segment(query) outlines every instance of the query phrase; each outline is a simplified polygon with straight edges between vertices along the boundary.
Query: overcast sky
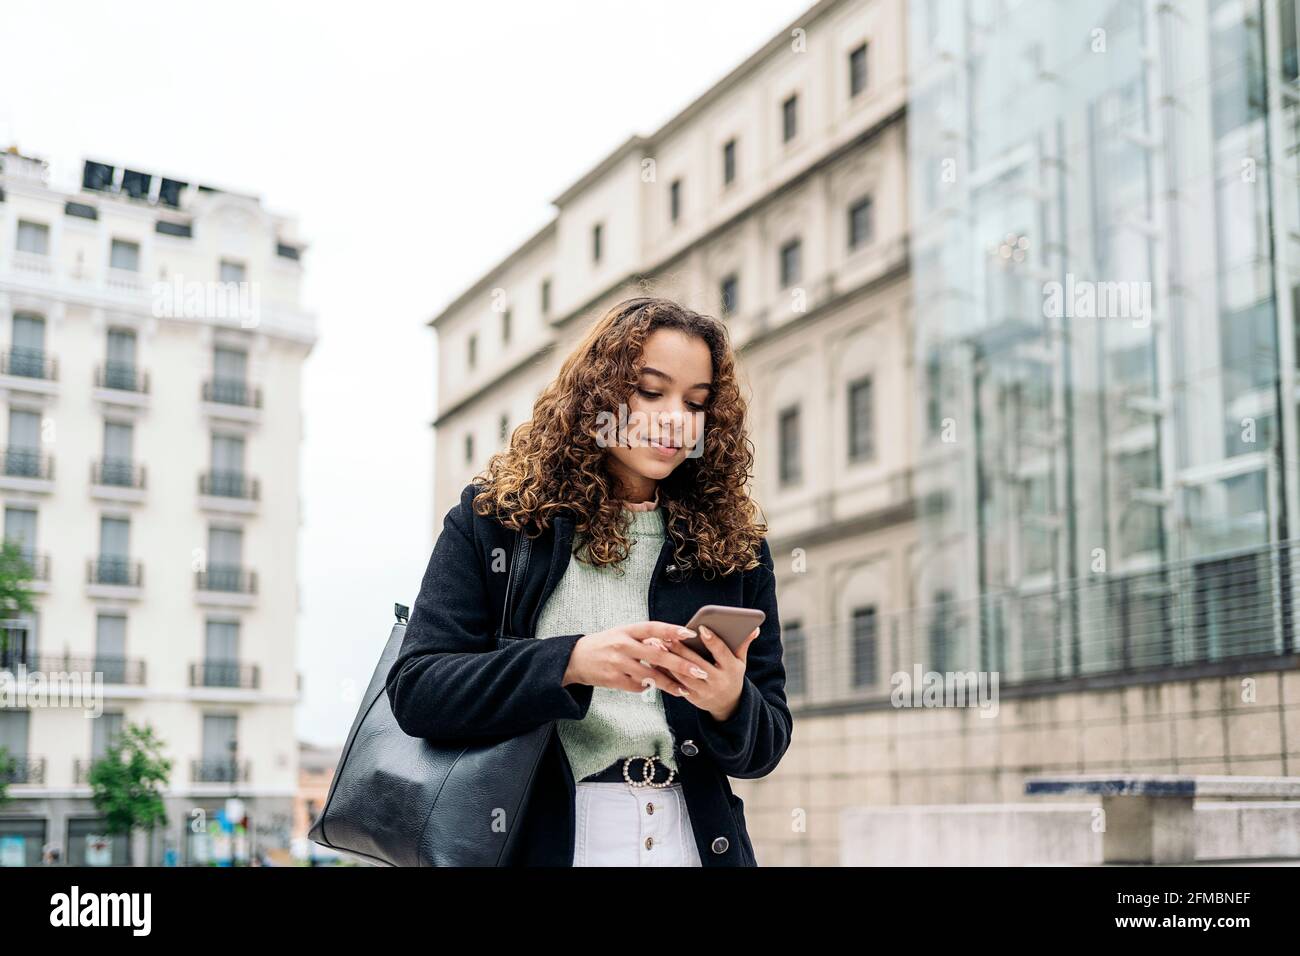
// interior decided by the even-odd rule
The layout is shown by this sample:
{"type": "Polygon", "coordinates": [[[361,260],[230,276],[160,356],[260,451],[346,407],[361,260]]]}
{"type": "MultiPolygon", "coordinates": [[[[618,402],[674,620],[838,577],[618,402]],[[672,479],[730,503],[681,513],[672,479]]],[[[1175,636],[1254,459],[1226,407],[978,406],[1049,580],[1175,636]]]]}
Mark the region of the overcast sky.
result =
{"type": "Polygon", "coordinates": [[[304,306],[318,316],[319,339],[305,369],[299,668],[305,677],[297,728],[302,739],[327,745],[343,742],[388,631],[393,602],[412,603],[434,541],[431,494],[435,368],[430,316],[551,217],[549,201],[633,133],[650,133],[813,4],[811,0],[699,0],[473,3],[288,3],[66,2],[2,0],[5,44],[0,61],[0,144],[49,160],[58,176],[74,176],[85,157],[260,195],[272,210],[296,216],[306,242],[304,306]]]}

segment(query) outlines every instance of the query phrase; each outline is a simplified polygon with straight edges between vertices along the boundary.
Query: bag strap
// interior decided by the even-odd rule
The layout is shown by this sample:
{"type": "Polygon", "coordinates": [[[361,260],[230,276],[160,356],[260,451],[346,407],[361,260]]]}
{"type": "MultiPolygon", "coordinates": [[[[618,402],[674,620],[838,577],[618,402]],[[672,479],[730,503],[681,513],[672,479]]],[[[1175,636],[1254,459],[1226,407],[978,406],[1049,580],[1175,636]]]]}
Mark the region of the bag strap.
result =
{"type": "Polygon", "coordinates": [[[516,532],[501,622],[499,632],[500,636],[507,636],[507,628],[511,613],[511,606],[517,580],[521,578],[526,571],[531,552],[531,540],[521,531],[516,532]]]}

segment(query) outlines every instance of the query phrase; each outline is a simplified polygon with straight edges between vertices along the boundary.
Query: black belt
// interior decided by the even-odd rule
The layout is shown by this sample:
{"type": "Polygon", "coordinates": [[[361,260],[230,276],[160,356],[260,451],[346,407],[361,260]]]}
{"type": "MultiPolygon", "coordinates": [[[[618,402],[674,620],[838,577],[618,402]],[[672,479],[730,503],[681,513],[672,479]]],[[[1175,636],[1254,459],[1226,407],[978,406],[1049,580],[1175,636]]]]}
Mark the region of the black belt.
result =
{"type": "Polygon", "coordinates": [[[602,770],[582,778],[582,782],[614,782],[629,783],[635,787],[661,787],[678,783],[679,779],[663,761],[661,757],[654,756],[650,757],[637,756],[628,758],[620,758],[602,770]]]}

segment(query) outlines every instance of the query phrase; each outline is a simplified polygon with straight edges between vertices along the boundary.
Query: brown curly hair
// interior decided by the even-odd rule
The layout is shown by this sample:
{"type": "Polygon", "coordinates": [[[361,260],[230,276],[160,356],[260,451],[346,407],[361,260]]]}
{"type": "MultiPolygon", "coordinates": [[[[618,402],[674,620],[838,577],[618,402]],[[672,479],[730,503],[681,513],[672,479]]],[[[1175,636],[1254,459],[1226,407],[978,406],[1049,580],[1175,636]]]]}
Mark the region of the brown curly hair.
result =
{"type": "Polygon", "coordinates": [[[615,495],[617,484],[607,467],[606,451],[599,443],[599,415],[621,407],[638,383],[644,344],[653,331],[662,328],[676,329],[702,340],[709,347],[714,371],[713,388],[706,404],[701,454],[687,458],[658,485],[660,507],[665,509],[665,531],[672,537],[677,565],[684,573],[699,567],[706,578],[757,567],[759,546],[768,526],[756,519],[756,506],[746,491],[754,461],[753,446],[745,432],[746,400],[740,395],[727,328],[723,323],[664,298],[634,297],[612,306],[590,329],[534,403],[532,418],[514,429],[507,449],[493,454],[474,482],[484,488],[474,497],[474,510],[481,515],[493,514],[507,527],[536,537],[560,508],[571,508],[575,517],[574,556],[594,566],[618,565],[631,553],[626,531],[631,518],[615,495]]]}

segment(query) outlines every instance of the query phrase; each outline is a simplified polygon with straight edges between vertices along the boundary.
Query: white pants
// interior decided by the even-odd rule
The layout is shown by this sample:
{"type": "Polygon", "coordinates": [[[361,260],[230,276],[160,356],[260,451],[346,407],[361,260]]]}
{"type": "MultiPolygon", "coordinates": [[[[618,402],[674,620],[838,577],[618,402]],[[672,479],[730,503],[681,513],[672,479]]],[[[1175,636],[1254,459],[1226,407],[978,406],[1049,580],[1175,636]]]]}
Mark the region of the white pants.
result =
{"type": "Polygon", "coordinates": [[[633,788],[624,782],[578,781],[575,785],[575,838],[573,866],[702,866],[688,814],[682,785],[678,782],[663,788],[633,788]]]}

